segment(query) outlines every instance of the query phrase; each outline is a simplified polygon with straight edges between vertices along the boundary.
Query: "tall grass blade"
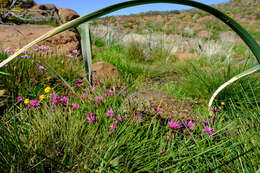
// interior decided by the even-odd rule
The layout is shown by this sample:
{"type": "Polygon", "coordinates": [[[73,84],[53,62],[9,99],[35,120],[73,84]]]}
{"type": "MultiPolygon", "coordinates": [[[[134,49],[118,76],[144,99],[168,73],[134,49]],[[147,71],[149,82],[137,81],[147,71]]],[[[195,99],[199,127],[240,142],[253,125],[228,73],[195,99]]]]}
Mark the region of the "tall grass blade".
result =
{"type": "Polygon", "coordinates": [[[240,37],[248,46],[257,59],[260,64],[260,48],[258,44],[250,35],[250,34],[235,21],[231,18],[220,11],[210,6],[195,1],[189,0],[141,0],[143,1],[137,0],[130,0],[132,1],[128,1],[120,3],[110,6],[80,17],[69,22],[54,29],[50,31],[28,44],[17,52],[2,62],[0,64],[0,68],[2,67],[9,62],[19,55],[26,49],[28,49],[35,44],[59,33],[64,31],[78,26],[81,24],[91,20],[105,15],[113,12],[119,10],[129,7],[148,4],[157,3],[167,3],[185,5],[191,6],[200,9],[209,13],[213,15],[229,26],[232,30],[236,32],[240,37]]]}
{"type": "Polygon", "coordinates": [[[246,76],[254,73],[258,71],[259,69],[260,71],[260,64],[259,64],[255,66],[254,67],[247,70],[235,76],[228,81],[221,85],[213,94],[209,102],[208,107],[209,111],[211,109],[213,102],[217,95],[225,88],[230,85],[234,82],[246,76]]]}
{"type": "Polygon", "coordinates": [[[49,67],[47,68],[51,71],[50,72],[59,77],[68,88],[74,93],[76,93],[72,86],[57,72],[49,65],[45,64],[42,65],[45,65],[47,67],[49,67]]]}
{"type": "Polygon", "coordinates": [[[79,34],[80,32],[81,40],[81,48],[84,64],[85,70],[88,75],[88,80],[91,85],[92,81],[92,73],[91,75],[92,58],[91,42],[90,33],[89,24],[87,23],[82,23],[78,28],[79,34]]]}
{"type": "Polygon", "coordinates": [[[11,74],[9,73],[7,73],[0,71],[0,74],[3,75],[11,76],[11,74]]]}

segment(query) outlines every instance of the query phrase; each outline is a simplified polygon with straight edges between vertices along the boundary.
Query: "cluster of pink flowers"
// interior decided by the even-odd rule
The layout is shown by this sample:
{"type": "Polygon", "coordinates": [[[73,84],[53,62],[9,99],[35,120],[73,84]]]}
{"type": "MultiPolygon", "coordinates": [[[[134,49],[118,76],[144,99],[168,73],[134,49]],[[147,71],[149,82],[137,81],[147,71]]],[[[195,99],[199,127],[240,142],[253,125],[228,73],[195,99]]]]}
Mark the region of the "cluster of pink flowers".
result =
{"type": "MultiPolygon", "coordinates": [[[[53,105],[57,106],[60,105],[67,107],[73,110],[80,108],[80,105],[76,103],[69,103],[69,97],[65,96],[61,97],[57,94],[53,93],[49,95],[50,100],[50,104],[53,105]]],[[[25,100],[22,96],[18,96],[16,99],[17,103],[24,101],[24,102],[28,107],[29,108],[35,108],[39,107],[42,100],[46,98],[46,95],[40,95],[40,96],[32,100],[26,99],[25,100]]]]}
{"type": "Polygon", "coordinates": [[[110,96],[111,95],[117,94],[116,93],[116,91],[112,90],[106,90],[103,95],[104,96],[102,96],[91,98],[89,99],[92,101],[98,102],[103,100],[110,96]]]}
{"type": "Polygon", "coordinates": [[[84,86],[83,81],[82,79],[76,79],[75,81],[75,85],[73,86],[80,88],[84,86]]]}
{"type": "Polygon", "coordinates": [[[39,98],[38,97],[30,101],[31,100],[25,99],[21,96],[18,96],[16,99],[17,103],[19,103],[23,101],[24,101],[27,106],[27,107],[31,109],[32,108],[36,108],[40,106],[39,98]]]}
{"type": "MultiPolygon", "coordinates": [[[[192,129],[196,126],[196,122],[192,120],[186,121],[182,121],[182,123],[181,123],[177,121],[172,121],[172,120],[168,122],[168,127],[172,130],[180,130],[186,128],[192,129]]],[[[205,121],[199,121],[199,124],[204,124],[205,126],[203,130],[204,133],[209,134],[211,135],[215,133],[214,131],[215,131],[214,129],[209,127],[208,122],[204,120],[205,121]]]]}
{"type": "Polygon", "coordinates": [[[95,115],[93,114],[95,113],[89,112],[84,114],[86,115],[87,118],[87,121],[89,124],[92,123],[97,120],[95,115]]]}
{"type": "Polygon", "coordinates": [[[111,107],[107,112],[106,114],[107,116],[112,118],[114,121],[115,122],[111,123],[110,128],[111,131],[113,131],[117,128],[117,124],[120,122],[122,122],[122,118],[121,114],[115,115],[113,110],[111,107]]]}
{"type": "Polygon", "coordinates": [[[76,108],[80,108],[80,105],[76,103],[67,103],[69,102],[69,98],[66,96],[61,97],[57,94],[54,93],[49,96],[51,99],[51,104],[54,105],[60,105],[67,106],[73,110],[78,109],[76,108]]]}

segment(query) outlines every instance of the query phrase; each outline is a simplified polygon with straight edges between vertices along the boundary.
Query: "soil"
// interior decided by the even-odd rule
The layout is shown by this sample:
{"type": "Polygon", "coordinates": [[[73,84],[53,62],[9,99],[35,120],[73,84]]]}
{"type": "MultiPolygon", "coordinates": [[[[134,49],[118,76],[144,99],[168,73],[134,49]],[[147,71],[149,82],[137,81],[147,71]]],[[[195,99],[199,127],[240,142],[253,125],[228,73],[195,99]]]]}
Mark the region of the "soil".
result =
{"type": "MultiPolygon", "coordinates": [[[[20,25],[9,25],[1,24],[0,27],[0,46],[4,49],[10,48],[17,49],[21,48],[32,41],[51,30],[55,28],[54,27],[47,25],[24,24],[20,25]]],[[[64,32],[59,34],[55,36],[48,39],[42,43],[38,44],[38,46],[41,45],[46,45],[50,47],[51,47],[51,51],[55,51],[55,53],[61,54],[65,54],[71,50],[78,49],[79,47],[79,43],[78,39],[77,34],[71,31],[66,31],[64,32]]]]}

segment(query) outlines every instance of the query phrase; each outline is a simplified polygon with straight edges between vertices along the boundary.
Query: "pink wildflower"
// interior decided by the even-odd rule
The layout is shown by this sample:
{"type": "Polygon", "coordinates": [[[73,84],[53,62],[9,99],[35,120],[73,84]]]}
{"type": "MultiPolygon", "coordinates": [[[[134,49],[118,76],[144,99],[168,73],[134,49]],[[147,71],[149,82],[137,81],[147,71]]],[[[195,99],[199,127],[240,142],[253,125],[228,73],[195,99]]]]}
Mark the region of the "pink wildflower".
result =
{"type": "Polygon", "coordinates": [[[56,94],[52,93],[54,94],[52,94],[49,96],[51,99],[51,104],[59,104],[60,102],[60,97],[56,94]]]}
{"type": "Polygon", "coordinates": [[[117,125],[116,121],[115,123],[114,121],[110,126],[110,130],[113,131],[116,129],[117,125]]]}
{"type": "Polygon", "coordinates": [[[38,99],[33,99],[35,100],[30,101],[29,105],[30,107],[34,107],[35,108],[39,106],[38,99]]]}
{"type": "Polygon", "coordinates": [[[196,123],[193,121],[192,120],[184,122],[184,126],[190,128],[194,127],[196,123]]]}
{"type": "Polygon", "coordinates": [[[80,105],[78,104],[71,104],[71,109],[73,110],[80,107],[80,105]]]}
{"type": "Polygon", "coordinates": [[[74,84],[76,85],[74,86],[79,88],[84,86],[84,84],[82,83],[81,83],[74,84]]]}
{"type": "Polygon", "coordinates": [[[63,103],[65,105],[69,104],[68,103],[69,98],[65,96],[60,98],[59,97],[59,101],[63,103]]]}
{"type": "Polygon", "coordinates": [[[23,97],[22,96],[18,96],[16,99],[16,101],[19,101],[17,102],[23,101],[23,97]]]}
{"type": "Polygon", "coordinates": [[[74,81],[77,83],[82,83],[83,81],[83,80],[79,78],[74,81]]]}
{"type": "Polygon", "coordinates": [[[89,114],[85,114],[88,116],[87,120],[88,118],[87,122],[89,123],[93,123],[92,122],[96,121],[96,119],[95,115],[91,112],[87,113],[89,114]]]}
{"type": "Polygon", "coordinates": [[[215,133],[213,128],[211,128],[207,125],[204,129],[204,132],[208,134],[214,134],[215,133]]]}
{"type": "Polygon", "coordinates": [[[121,122],[122,121],[122,117],[119,113],[116,118],[117,123],[118,122],[121,122]]]}
{"type": "Polygon", "coordinates": [[[108,116],[112,117],[113,115],[113,110],[111,109],[109,109],[106,114],[108,116]]]}
{"type": "Polygon", "coordinates": [[[111,90],[106,90],[105,93],[107,95],[112,95],[116,93],[115,91],[111,90]]]}
{"type": "Polygon", "coordinates": [[[170,121],[168,122],[169,128],[174,129],[180,129],[181,127],[181,126],[178,122],[170,121]]]}
{"type": "Polygon", "coordinates": [[[133,119],[136,120],[141,120],[143,116],[141,115],[143,114],[138,113],[137,115],[135,114],[133,119]]]}
{"type": "Polygon", "coordinates": [[[103,97],[97,97],[93,99],[95,100],[93,101],[100,101],[104,99],[103,97]]]}

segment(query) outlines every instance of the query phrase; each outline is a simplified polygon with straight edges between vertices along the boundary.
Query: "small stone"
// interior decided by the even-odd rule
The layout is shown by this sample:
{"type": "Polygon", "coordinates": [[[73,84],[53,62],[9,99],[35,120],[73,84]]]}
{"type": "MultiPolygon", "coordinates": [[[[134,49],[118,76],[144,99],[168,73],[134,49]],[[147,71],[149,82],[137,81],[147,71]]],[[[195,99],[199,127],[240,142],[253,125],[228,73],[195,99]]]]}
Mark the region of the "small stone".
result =
{"type": "Polygon", "coordinates": [[[101,62],[97,62],[92,65],[92,76],[94,81],[103,81],[108,79],[112,79],[113,80],[119,77],[119,74],[117,68],[111,64],[107,63],[103,61],[99,61],[101,62]]]}
{"type": "Polygon", "coordinates": [[[6,106],[8,98],[8,94],[7,90],[1,90],[0,88],[0,115],[2,115],[6,106]]]}

